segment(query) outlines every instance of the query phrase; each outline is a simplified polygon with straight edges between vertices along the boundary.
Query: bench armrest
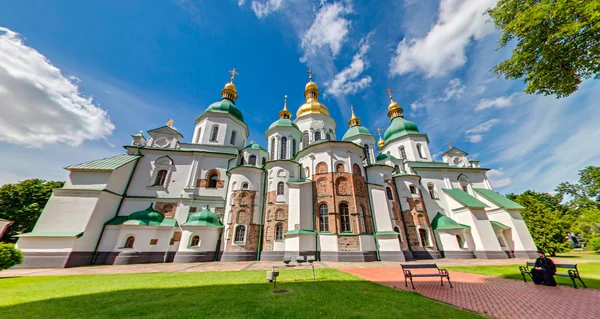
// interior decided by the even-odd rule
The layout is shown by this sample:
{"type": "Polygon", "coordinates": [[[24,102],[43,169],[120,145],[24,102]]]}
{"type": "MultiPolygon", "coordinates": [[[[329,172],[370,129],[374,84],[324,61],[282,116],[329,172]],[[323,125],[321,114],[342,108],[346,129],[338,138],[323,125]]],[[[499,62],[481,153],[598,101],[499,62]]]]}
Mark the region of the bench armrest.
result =
{"type": "Polygon", "coordinates": [[[404,276],[408,278],[411,278],[412,276],[412,274],[410,270],[403,270],[404,276]]]}
{"type": "Polygon", "coordinates": [[[445,269],[438,269],[440,275],[443,276],[449,276],[449,274],[447,270],[445,269]]]}
{"type": "Polygon", "coordinates": [[[519,269],[521,273],[528,273],[531,271],[528,268],[528,266],[519,266],[519,269]]]}
{"type": "Polygon", "coordinates": [[[568,273],[569,277],[574,279],[575,278],[580,278],[579,274],[577,270],[568,270],[568,273]]]}

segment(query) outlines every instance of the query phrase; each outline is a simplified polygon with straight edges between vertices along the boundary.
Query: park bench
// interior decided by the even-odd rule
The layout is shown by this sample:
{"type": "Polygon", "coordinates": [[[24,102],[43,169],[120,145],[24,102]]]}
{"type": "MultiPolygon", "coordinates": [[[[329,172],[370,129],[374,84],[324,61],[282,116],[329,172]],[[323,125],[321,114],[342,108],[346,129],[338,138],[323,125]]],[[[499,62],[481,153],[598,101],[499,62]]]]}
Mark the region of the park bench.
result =
{"type": "Polygon", "coordinates": [[[405,279],[405,286],[408,287],[408,280],[409,278],[413,289],[415,289],[413,282],[413,278],[420,277],[440,277],[441,286],[443,286],[443,278],[446,278],[451,288],[453,287],[450,281],[449,274],[447,270],[438,268],[436,264],[401,264],[405,279]],[[410,269],[428,269],[435,270],[435,272],[427,273],[419,273],[413,274],[410,269]]]}
{"type": "MultiPolygon", "coordinates": [[[[570,277],[573,283],[575,289],[577,286],[575,279],[579,279],[584,288],[587,288],[585,284],[582,280],[580,276],[578,271],[577,264],[555,264],[557,271],[554,276],[564,277],[570,277]],[[568,271],[565,273],[559,273],[558,271],[559,267],[561,269],[565,269],[568,271]]],[[[526,262],[526,266],[520,266],[519,269],[522,275],[525,282],[527,281],[525,275],[528,274],[533,281],[530,268],[528,267],[535,267],[535,262],[526,262]]]]}

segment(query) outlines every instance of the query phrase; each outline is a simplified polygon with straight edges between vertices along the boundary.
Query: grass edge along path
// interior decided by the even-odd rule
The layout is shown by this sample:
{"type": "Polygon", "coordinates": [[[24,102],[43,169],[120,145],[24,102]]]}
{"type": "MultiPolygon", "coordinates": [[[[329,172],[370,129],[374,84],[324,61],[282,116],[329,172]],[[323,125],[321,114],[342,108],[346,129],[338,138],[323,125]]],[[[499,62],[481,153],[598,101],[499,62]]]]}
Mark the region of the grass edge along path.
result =
{"type": "MultiPolygon", "coordinates": [[[[514,265],[490,266],[450,266],[445,268],[451,271],[471,273],[504,278],[510,279],[523,280],[518,266],[525,266],[520,264],[516,264],[514,265]]],[[[571,263],[578,264],[579,273],[588,288],[600,289],[600,263],[595,262],[591,263],[578,263],[575,261],[571,263]]],[[[559,285],[572,286],[572,280],[568,277],[554,277],[559,285]]],[[[582,287],[579,281],[577,279],[576,281],[578,289],[582,287]]],[[[534,284],[529,277],[526,277],[528,283],[534,284]]],[[[565,270],[559,268],[558,272],[565,272],[565,270]]],[[[560,263],[564,263],[562,260],[560,263]]]]}
{"type": "Polygon", "coordinates": [[[277,295],[272,293],[273,286],[265,280],[265,271],[182,273],[158,273],[103,275],[18,277],[0,279],[0,311],[3,319],[18,318],[166,318],[269,318],[273,317],[288,318],[312,318],[316,317],[339,318],[482,318],[477,314],[456,308],[427,298],[419,294],[400,291],[332,269],[319,269],[317,273],[317,281],[313,281],[310,270],[281,270],[277,289],[289,290],[288,294],[277,295]]]}

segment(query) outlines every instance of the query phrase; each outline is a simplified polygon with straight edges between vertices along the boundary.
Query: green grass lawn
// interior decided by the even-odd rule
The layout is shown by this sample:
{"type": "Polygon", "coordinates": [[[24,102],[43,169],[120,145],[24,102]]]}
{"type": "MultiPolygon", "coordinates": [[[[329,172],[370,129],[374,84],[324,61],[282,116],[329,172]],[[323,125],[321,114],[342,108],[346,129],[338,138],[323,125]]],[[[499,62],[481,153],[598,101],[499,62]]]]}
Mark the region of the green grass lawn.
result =
{"type": "MultiPolygon", "coordinates": [[[[473,273],[491,276],[522,280],[522,277],[519,270],[519,265],[506,265],[504,266],[466,266],[446,267],[448,270],[462,272],[473,273]]],[[[600,289],[600,263],[582,263],[577,265],[581,276],[588,288],[600,289]]],[[[567,277],[555,277],[558,284],[572,286],[572,281],[567,277]]],[[[577,286],[581,287],[581,283],[577,280],[577,286]]],[[[563,269],[557,269],[561,272],[567,272],[563,269]]],[[[531,278],[527,277],[528,282],[531,282],[531,278]]]]}
{"type": "Polygon", "coordinates": [[[136,274],[0,278],[0,317],[4,319],[15,318],[243,318],[444,318],[482,318],[476,314],[433,301],[415,293],[399,291],[355,277],[333,269],[317,270],[317,281],[313,281],[310,270],[282,270],[277,288],[289,290],[288,294],[272,294],[273,285],[265,281],[265,271],[186,273],[158,273],[136,274]]]}
{"type": "Polygon", "coordinates": [[[572,263],[577,263],[577,259],[586,260],[599,260],[600,262],[600,254],[595,253],[590,251],[571,251],[567,253],[561,253],[556,256],[556,258],[565,258],[574,259],[572,263]]]}

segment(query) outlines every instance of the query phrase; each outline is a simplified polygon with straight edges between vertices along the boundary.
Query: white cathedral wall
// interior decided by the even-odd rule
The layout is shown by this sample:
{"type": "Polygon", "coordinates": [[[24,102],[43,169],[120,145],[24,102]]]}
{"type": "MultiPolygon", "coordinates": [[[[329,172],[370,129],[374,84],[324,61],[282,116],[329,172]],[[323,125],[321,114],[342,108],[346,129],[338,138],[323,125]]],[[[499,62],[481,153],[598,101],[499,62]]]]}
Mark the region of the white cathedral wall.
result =
{"type": "Polygon", "coordinates": [[[402,145],[405,150],[407,160],[412,161],[433,161],[428,145],[427,137],[424,135],[406,135],[389,143],[383,148],[381,152],[383,153],[392,155],[400,160],[402,158],[400,149],[402,145]],[[421,144],[423,157],[419,157],[417,149],[417,144],[421,144]]]}
{"type": "Polygon", "coordinates": [[[123,226],[118,226],[118,232],[110,232],[116,235],[116,240],[107,240],[106,243],[102,243],[101,245],[103,249],[100,251],[128,251],[151,252],[163,252],[169,250],[169,246],[173,231],[173,227],[121,225],[123,226]],[[128,236],[134,236],[135,240],[133,248],[123,248],[123,247],[128,236]],[[158,243],[155,245],[150,245],[150,240],[158,238],[158,243]],[[112,242],[113,246],[109,246],[112,242]]]}
{"type": "Polygon", "coordinates": [[[181,240],[179,243],[178,251],[194,252],[192,251],[206,252],[215,251],[217,246],[219,235],[221,231],[221,228],[213,227],[189,226],[182,226],[182,235],[181,240]],[[191,238],[196,235],[200,236],[200,241],[198,246],[191,246],[191,238]]]}
{"type": "Polygon", "coordinates": [[[466,208],[459,211],[456,211],[453,219],[459,223],[467,225],[471,227],[471,233],[473,238],[475,251],[503,251],[496,237],[493,229],[485,211],[482,209],[470,209],[466,208]]]}
{"type": "Polygon", "coordinates": [[[93,192],[76,191],[57,189],[52,194],[34,228],[32,232],[83,232],[101,196],[101,192],[91,191],[93,192]]]}
{"type": "Polygon", "coordinates": [[[283,159],[289,159],[293,158],[292,149],[292,140],[296,140],[296,152],[300,151],[300,147],[302,142],[302,134],[297,130],[293,128],[283,127],[276,127],[267,131],[267,135],[268,151],[270,160],[283,159]],[[285,157],[281,157],[282,137],[287,137],[286,150],[285,157]],[[270,155],[274,144],[274,149],[273,156],[270,155]]]}
{"type": "Polygon", "coordinates": [[[370,192],[374,217],[375,217],[376,221],[377,231],[393,231],[393,227],[391,222],[389,209],[386,198],[385,189],[386,188],[378,186],[372,185],[368,185],[368,191],[370,192]]]}
{"type": "Polygon", "coordinates": [[[30,253],[31,252],[71,252],[77,238],[71,237],[23,237],[18,240],[17,244],[17,248],[24,252],[30,253]]]}
{"type": "Polygon", "coordinates": [[[373,235],[359,235],[359,239],[360,243],[361,251],[375,251],[376,247],[373,235]]]}
{"type": "MultiPolygon", "coordinates": [[[[333,140],[337,139],[335,134],[336,124],[334,120],[329,116],[321,114],[308,114],[294,120],[294,122],[299,128],[301,132],[308,131],[309,133],[309,145],[314,142],[314,134],[315,130],[319,130],[322,132],[321,137],[322,140],[326,139],[326,135],[330,130],[333,131],[331,138],[333,140]]],[[[298,148],[303,150],[303,147],[298,148]]]]}
{"type": "Polygon", "coordinates": [[[474,250],[474,243],[470,231],[459,229],[452,230],[434,231],[437,237],[438,249],[442,251],[470,251],[474,250]],[[456,238],[457,235],[461,236],[465,244],[464,247],[460,247],[456,238]]]}
{"type": "Polygon", "coordinates": [[[184,187],[186,186],[194,156],[190,153],[181,153],[175,152],[148,150],[141,149],[143,156],[140,160],[133,175],[128,192],[129,196],[158,196],[156,195],[178,197],[184,187]],[[173,165],[170,167],[164,187],[151,186],[155,182],[156,175],[158,170],[155,165],[156,160],[167,155],[172,159],[173,165]]]}
{"type": "Polygon", "coordinates": [[[88,221],[84,231],[84,235],[82,237],[75,241],[75,245],[72,251],[81,251],[85,252],[94,251],[94,250],[104,228],[104,224],[114,217],[121,198],[115,195],[103,192],[100,196],[88,221]]]}
{"type": "Polygon", "coordinates": [[[338,251],[338,237],[335,235],[319,234],[319,250],[322,251],[338,251]]]}
{"type": "Polygon", "coordinates": [[[236,131],[236,139],[233,145],[241,149],[244,147],[247,138],[246,129],[241,123],[236,120],[231,119],[228,115],[216,113],[210,113],[210,115],[206,116],[196,123],[192,139],[192,143],[204,144],[227,145],[232,145],[230,143],[232,131],[236,131]],[[219,125],[217,141],[210,141],[212,129],[214,125],[219,125]],[[199,128],[200,130],[200,136],[198,136],[199,128]]]}
{"type": "Polygon", "coordinates": [[[401,251],[400,242],[399,244],[398,237],[395,235],[378,235],[377,237],[377,241],[379,245],[379,250],[382,251],[401,251]]]}
{"type": "Polygon", "coordinates": [[[108,181],[106,188],[111,191],[118,194],[123,194],[127,185],[133,169],[137,165],[135,160],[124,165],[113,171],[108,181]]]}
{"type": "Polygon", "coordinates": [[[98,190],[105,189],[107,186],[111,177],[111,172],[85,171],[71,171],[63,187],[63,188],[68,189],[94,189],[98,190]]]}
{"type": "Polygon", "coordinates": [[[335,172],[335,168],[337,164],[343,164],[345,172],[352,172],[352,166],[355,162],[362,167],[362,160],[363,152],[358,149],[349,150],[348,145],[344,144],[328,143],[330,144],[322,145],[323,149],[315,147],[313,152],[305,155],[298,159],[303,168],[308,167],[310,168],[311,179],[315,172],[316,166],[321,162],[327,163],[328,172],[335,172]]]}

